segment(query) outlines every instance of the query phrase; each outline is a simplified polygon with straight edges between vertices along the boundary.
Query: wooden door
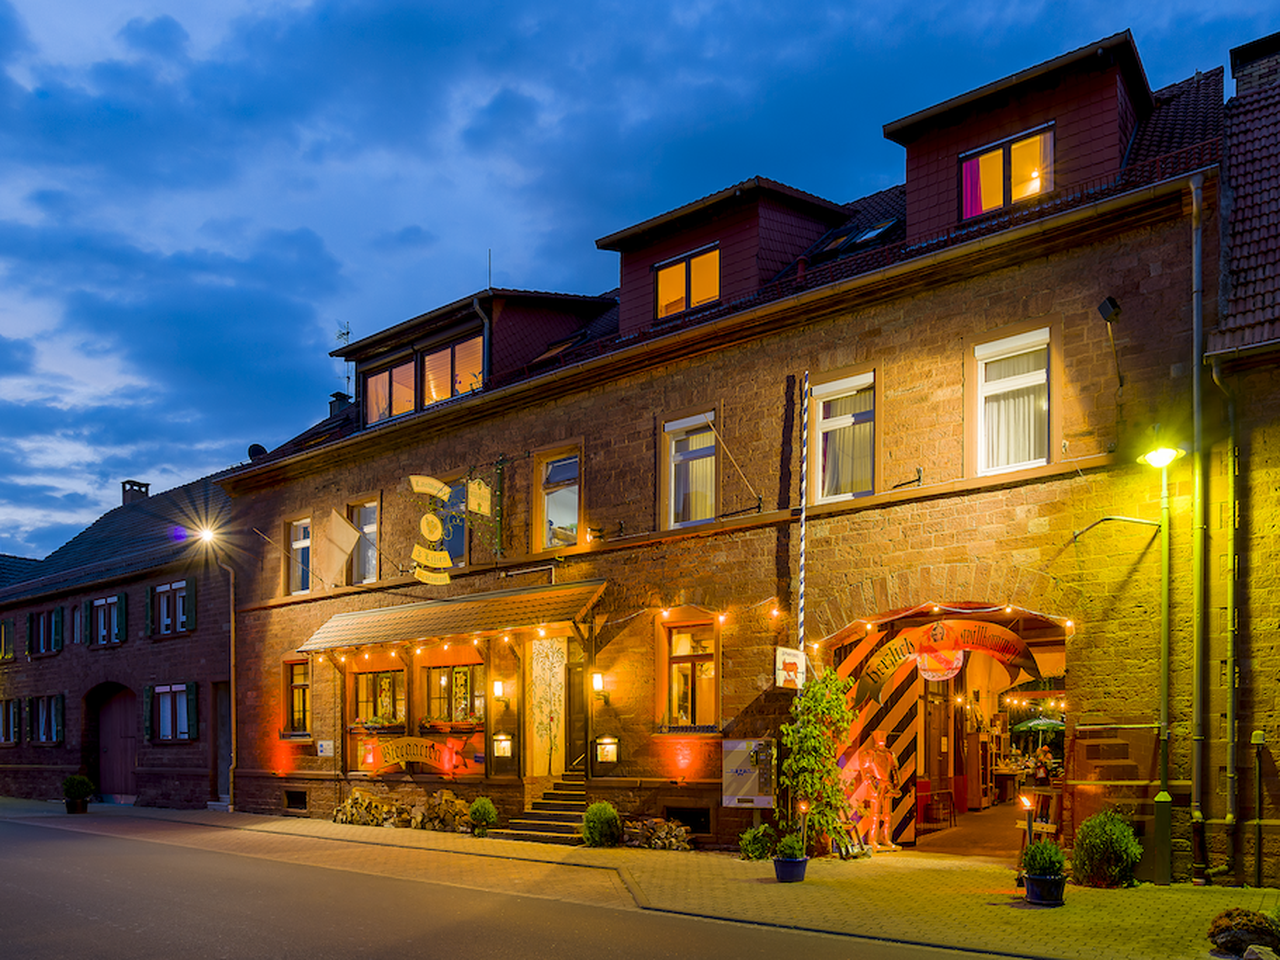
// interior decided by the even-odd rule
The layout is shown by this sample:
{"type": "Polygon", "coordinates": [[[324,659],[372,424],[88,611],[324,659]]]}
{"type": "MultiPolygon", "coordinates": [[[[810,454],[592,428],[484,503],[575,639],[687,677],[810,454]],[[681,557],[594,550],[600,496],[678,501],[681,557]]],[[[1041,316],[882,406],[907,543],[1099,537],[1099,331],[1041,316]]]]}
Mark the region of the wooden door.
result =
{"type": "Polygon", "coordinates": [[[137,793],[135,772],[138,730],[137,697],[131,690],[121,689],[103,704],[99,714],[99,749],[100,793],[131,796],[137,793]]]}
{"type": "Polygon", "coordinates": [[[566,722],[565,743],[566,747],[565,766],[569,769],[582,769],[585,764],[586,745],[584,671],[581,664],[566,666],[566,678],[565,691],[566,705],[565,712],[566,722]]]}

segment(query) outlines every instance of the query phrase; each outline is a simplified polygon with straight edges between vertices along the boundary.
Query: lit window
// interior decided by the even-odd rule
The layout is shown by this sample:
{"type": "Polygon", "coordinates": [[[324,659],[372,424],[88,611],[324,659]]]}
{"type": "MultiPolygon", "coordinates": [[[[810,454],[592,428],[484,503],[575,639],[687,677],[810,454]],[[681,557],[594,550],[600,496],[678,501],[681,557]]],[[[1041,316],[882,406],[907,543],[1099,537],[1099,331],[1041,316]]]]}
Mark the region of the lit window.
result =
{"type": "Polygon", "coordinates": [[[0,661],[13,659],[15,655],[15,627],[13,619],[0,621],[0,661]]]}
{"type": "Polygon", "coordinates": [[[188,630],[189,585],[186,580],[167,584],[163,584],[154,588],[152,602],[153,634],[167,635],[188,630]]]}
{"type": "Polygon", "coordinates": [[[484,719],[485,695],[485,669],[483,665],[457,665],[424,668],[427,696],[427,719],[445,722],[477,721],[484,719]]]}
{"type": "Polygon", "coordinates": [[[708,624],[668,628],[668,709],[671,726],[707,726],[716,724],[716,644],[714,627],[708,624]]]}
{"type": "Polygon", "coordinates": [[[307,592],[310,588],[311,562],[311,524],[309,519],[291,522],[289,536],[290,549],[288,561],[288,585],[290,594],[307,592]]]}
{"type": "Polygon", "coordinates": [[[869,373],[813,387],[810,407],[812,472],[809,483],[811,502],[826,502],[868,495],[874,492],[874,420],[875,416],[874,375],[869,373]]]}
{"type": "Polygon", "coordinates": [[[362,535],[352,551],[351,583],[355,584],[372,582],[378,580],[378,528],[378,505],[376,501],[349,507],[350,521],[362,535]]]}
{"type": "Polygon", "coordinates": [[[718,300],[720,296],[720,253],[718,247],[703,252],[693,254],[659,265],[656,269],[657,317],[662,318],[718,300]]]}
{"type": "Polygon", "coordinates": [[[309,664],[304,661],[285,664],[286,694],[287,710],[285,732],[290,735],[296,736],[309,734],[311,727],[311,712],[309,670],[309,664]]]}
{"type": "Polygon", "coordinates": [[[979,410],[977,447],[979,472],[999,472],[1044,464],[1048,461],[1049,439],[1049,330],[1042,329],[974,346],[979,410]]]}
{"type": "Polygon", "coordinates": [[[406,718],[405,673],[401,670],[356,674],[357,699],[357,722],[383,724],[404,723],[406,718]]]}
{"type": "Polygon", "coordinates": [[[424,407],[479,389],[483,386],[483,336],[477,336],[423,355],[422,360],[423,384],[423,403],[424,407]]]}
{"type": "Polygon", "coordinates": [[[710,411],[684,419],[665,423],[663,428],[668,461],[667,482],[668,497],[667,524],[671,528],[713,520],[717,511],[716,492],[716,436],[711,424],[715,415],[710,411]]]}
{"type": "Polygon", "coordinates": [[[414,411],[415,402],[414,364],[411,360],[365,377],[365,419],[366,425],[414,411]]]}
{"type": "Polygon", "coordinates": [[[185,741],[195,739],[196,721],[196,685],[192,683],[157,685],[147,689],[151,702],[146,709],[148,720],[148,738],[164,742],[185,741]]]}
{"type": "Polygon", "coordinates": [[[580,517],[580,456],[576,451],[569,454],[561,453],[540,457],[535,461],[540,481],[540,516],[537,520],[538,532],[535,550],[543,550],[577,545],[579,541],[580,517]]]}
{"type": "Polygon", "coordinates": [[[1045,131],[1018,139],[962,157],[961,166],[963,217],[967,219],[1047,192],[1053,188],[1053,130],[1045,131]]]}

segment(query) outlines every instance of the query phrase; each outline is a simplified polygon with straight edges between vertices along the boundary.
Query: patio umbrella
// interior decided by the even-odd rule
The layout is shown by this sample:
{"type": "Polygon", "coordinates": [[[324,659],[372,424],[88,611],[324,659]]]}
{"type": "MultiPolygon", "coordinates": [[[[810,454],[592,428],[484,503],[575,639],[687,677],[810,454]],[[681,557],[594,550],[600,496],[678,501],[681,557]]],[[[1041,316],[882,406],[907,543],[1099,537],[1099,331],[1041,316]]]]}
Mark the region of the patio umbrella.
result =
{"type": "Polygon", "coordinates": [[[1037,736],[1037,746],[1043,745],[1044,733],[1063,730],[1066,724],[1059,720],[1044,716],[1036,716],[1015,725],[1011,729],[1011,733],[1030,733],[1035,732],[1037,736]]]}

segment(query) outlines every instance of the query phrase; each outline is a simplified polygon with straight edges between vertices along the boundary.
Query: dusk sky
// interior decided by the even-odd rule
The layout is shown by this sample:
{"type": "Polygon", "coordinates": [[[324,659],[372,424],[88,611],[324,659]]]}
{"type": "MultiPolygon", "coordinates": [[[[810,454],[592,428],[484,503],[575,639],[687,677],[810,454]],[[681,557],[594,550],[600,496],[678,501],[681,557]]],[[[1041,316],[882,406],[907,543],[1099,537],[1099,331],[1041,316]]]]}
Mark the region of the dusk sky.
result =
{"type": "Polygon", "coordinates": [[[1229,48],[1280,30],[1280,9],[1255,0],[913,3],[617,3],[247,2],[243,0],[0,0],[0,552],[41,558],[120,501],[120,480],[141,479],[158,492],[242,461],[251,442],[273,447],[327,415],[328,394],[347,388],[343,365],[328,355],[343,324],[356,339],[486,287],[491,249],[493,286],[597,294],[617,286],[618,255],[595,250],[595,239],[754,175],[764,176],[842,203],[904,181],[904,152],[882,137],[883,124],[1122,30],[1131,28],[1153,89],[1229,62],[1229,48]]]}

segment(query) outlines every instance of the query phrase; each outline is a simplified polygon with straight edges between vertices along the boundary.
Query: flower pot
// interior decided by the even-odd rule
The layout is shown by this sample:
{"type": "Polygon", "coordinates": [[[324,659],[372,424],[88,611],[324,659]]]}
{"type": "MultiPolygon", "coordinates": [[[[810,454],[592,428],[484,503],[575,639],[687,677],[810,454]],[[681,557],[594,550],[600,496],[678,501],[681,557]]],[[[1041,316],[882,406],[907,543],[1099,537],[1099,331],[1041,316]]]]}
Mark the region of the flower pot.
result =
{"type": "Polygon", "coordinates": [[[1025,892],[1024,896],[1027,903],[1043,906],[1063,906],[1066,876],[1051,877],[1024,875],[1025,892]]]}
{"type": "Polygon", "coordinates": [[[87,798],[76,799],[64,798],[67,814],[86,814],[88,811],[88,804],[89,802],[87,798]]]}
{"type": "Polygon", "coordinates": [[[804,881],[807,863],[809,858],[794,859],[774,858],[775,875],[778,882],[783,883],[804,881]]]}

